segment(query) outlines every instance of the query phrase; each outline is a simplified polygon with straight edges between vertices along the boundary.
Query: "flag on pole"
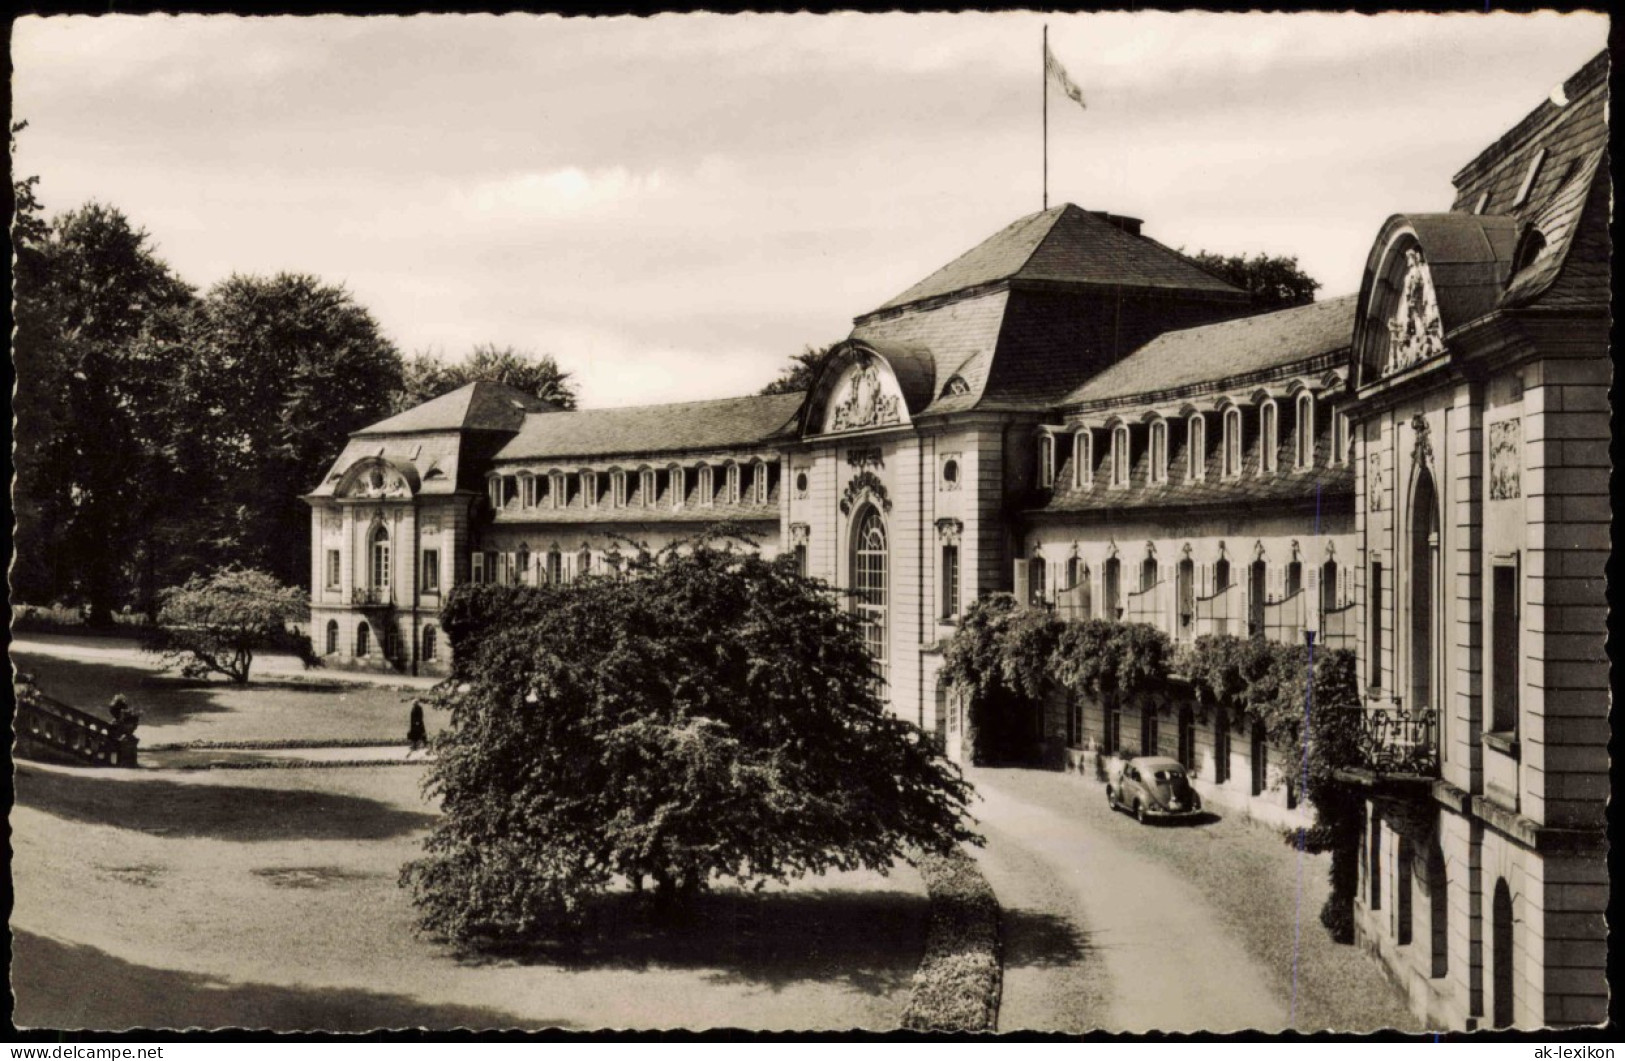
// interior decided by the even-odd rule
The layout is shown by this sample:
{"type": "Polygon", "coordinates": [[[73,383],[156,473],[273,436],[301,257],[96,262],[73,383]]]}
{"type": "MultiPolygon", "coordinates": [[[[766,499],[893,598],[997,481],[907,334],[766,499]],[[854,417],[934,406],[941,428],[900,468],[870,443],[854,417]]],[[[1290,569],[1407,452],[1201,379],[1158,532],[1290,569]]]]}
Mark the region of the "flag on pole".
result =
{"type": "Polygon", "coordinates": [[[1046,76],[1058,90],[1078,104],[1082,108],[1086,108],[1081,90],[1072,80],[1065,69],[1050,50],[1046,40],[1044,46],[1044,57],[1046,76]]]}

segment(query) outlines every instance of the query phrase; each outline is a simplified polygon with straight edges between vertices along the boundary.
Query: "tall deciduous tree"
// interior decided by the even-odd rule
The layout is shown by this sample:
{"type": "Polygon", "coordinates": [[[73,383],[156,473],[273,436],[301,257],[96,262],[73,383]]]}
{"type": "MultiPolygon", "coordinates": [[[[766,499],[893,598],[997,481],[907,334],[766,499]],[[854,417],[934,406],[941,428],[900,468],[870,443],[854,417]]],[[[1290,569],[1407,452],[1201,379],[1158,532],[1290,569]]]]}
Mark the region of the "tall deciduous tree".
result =
{"type": "Polygon", "coordinates": [[[299,498],[340,451],[349,433],[387,416],[402,383],[402,359],[370,314],[342,288],[301,273],[269,277],[235,275],[211,288],[189,321],[182,342],[193,356],[171,381],[190,410],[180,463],[192,467],[205,458],[213,481],[204,491],[209,509],[202,513],[209,549],[219,558],[266,570],[284,583],[309,583],[309,511],[299,498]]]}
{"type": "Polygon", "coordinates": [[[811,389],[834,347],[833,346],[815,347],[808,345],[801,353],[793,355],[778,377],[762,388],[759,394],[768,395],[804,392],[811,389]]]}
{"type": "Polygon", "coordinates": [[[41,230],[29,180],[18,201],[33,217],[22,234],[17,293],[19,328],[13,346],[22,391],[18,412],[18,433],[23,442],[16,493],[22,504],[18,562],[30,567],[23,590],[33,596],[76,596],[88,605],[92,623],[106,623],[122,591],[123,569],[145,517],[147,497],[163,497],[162,485],[150,484],[163,421],[152,414],[168,368],[148,359],[143,337],[161,320],[191,303],[193,294],[154,253],[147,236],[115,208],[93,203],[59,216],[41,230]]]}
{"type": "Polygon", "coordinates": [[[571,373],[561,369],[553,355],[536,353],[487,343],[477,345],[465,360],[449,363],[435,353],[420,351],[406,361],[402,388],[394,406],[398,410],[405,410],[472,382],[498,382],[552,402],[564,409],[576,409],[577,396],[571,373]]]}
{"type": "Polygon", "coordinates": [[[883,869],[919,850],[945,851],[975,837],[965,821],[970,788],[921,731],[883,709],[872,665],[853,618],[820,584],[797,575],[793,564],[698,540],[634,560],[626,577],[597,576],[564,586],[459,586],[442,617],[455,648],[455,672],[438,701],[453,717],[437,743],[429,786],[442,800],[443,814],[420,859],[404,868],[402,882],[414,889],[422,928],[462,941],[530,935],[557,925],[618,880],[655,883],[658,895],[677,901],[720,877],[749,882],[861,867],[883,869]]]}
{"type": "Polygon", "coordinates": [[[1250,293],[1255,311],[1264,312],[1312,303],[1321,284],[1302,271],[1295,256],[1271,256],[1260,253],[1250,257],[1239,255],[1222,255],[1200,250],[1192,258],[1202,267],[1235,286],[1250,293]]]}

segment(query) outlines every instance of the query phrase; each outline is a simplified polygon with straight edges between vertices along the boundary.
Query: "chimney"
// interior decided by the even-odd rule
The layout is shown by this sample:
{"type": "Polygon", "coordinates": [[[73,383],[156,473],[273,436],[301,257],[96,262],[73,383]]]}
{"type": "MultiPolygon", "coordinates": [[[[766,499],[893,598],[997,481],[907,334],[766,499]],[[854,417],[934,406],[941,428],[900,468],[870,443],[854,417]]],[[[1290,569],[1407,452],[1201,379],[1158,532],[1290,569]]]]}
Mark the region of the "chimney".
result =
{"type": "Polygon", "coordinates": [[[1139,236],[1142,223],[1141,219],[1112,214],[1106,211],[1096,210],[1091,210],[1087,212],[1109,223],[1130,235],[1139,236]]]}

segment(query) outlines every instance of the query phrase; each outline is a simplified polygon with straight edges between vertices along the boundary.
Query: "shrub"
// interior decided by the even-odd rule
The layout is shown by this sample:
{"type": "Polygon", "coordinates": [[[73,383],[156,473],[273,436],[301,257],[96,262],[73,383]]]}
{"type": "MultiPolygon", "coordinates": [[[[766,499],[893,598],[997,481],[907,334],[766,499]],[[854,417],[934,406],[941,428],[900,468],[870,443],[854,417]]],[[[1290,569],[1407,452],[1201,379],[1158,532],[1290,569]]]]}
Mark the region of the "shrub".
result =
{"type": "Polygon", "coordinates": [[[289,631],[289,624],[309,619],[308,597],[302,589],[285,586],[263,571],[228,566],[206,575],[193,576],[182,586],[163,590],[157,626],[146,642],[146,649],[162,657],[166,664],[179,666],[185,676],[199,678],[218,673],[237,683],[247,683],[255,651],[267,648],[294,648],[309,662],[314,658],[307,638],[289,631]]]}
{"type": "Polygon", "coordinates": [[[992,1031],[996,1024],[1002,976],[999,948],[999,905],[992,890],[972,859],[957,851],[947,855],[927,855],[919,865],[930,892],[931,914],[925,954],[915,976],[912,993],[901,1023],[910,1030],[941,1032],[992,1031]]]}
{"type": "Polygon", "coordinates": [[[455,648],[456,672],[433,701],[452,713],[425,786],[442,800],[443,813],[420,858],[403,868],[402,884],[413,888],[421,928],[462,942],[521,937],[569,924],[592,899],[622,880],[639,890],[651,880],[663,904],[678,903],[720,877],[755,883],[860,866],[882,871],[914,850],[946,852],[962,841],[981,842],[967,825],[968,785],[917,727],[885,712],[856,622],[822,584],[797,575],[792,562],[720,549],[706,538],[631,561],[629,577],[592,576],[561,587],[457,587],[443,616],[455,648]]]}

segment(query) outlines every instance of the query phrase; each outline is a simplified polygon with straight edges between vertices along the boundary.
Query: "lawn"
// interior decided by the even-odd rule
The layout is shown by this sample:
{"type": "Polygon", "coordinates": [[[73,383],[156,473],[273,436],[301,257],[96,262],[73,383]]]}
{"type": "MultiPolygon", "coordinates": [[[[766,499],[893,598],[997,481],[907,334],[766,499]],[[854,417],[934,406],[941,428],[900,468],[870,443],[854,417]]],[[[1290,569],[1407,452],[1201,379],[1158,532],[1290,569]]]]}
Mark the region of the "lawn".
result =
{"type": "Polygon", "coordinates": [[[904,865],[889,874],[836,874],[754,894],[726,888],[704,898],[693,920],[677,931],[658,931],[632,914],[608,920],[574,953],[535,947],[497,957],[463,956],[413,933],[410,897],[395,884],[401,863],[414,856],[435,812],[420,793],[422,766],[238,771],[80,770],[21,763],[16,774],[17,805],[12,814],[15,1021],[22,1026],[63,1028],[229,1026],[363,1030],[378,1027],[484,1027],[841,1029],[896,1027],[923,947],[928,906],[919,875],[904,865]]]}
{"type": "MultiPolygon", "coordinates": [[[[290,740],[405,741],[411,696],[419,690],[324,675],[320,672],[297,680],[279,676],[239,686],[222,681],[196,681],[159,668],[157,661],[120,642],[104,647],[26,640],[10,652],[17,671],[32,673],[46,695],[100,715],[113,695],[121,693],[144,715],[138,735],[144,746],[192,741],[263,742],[290,740]]],[[[425,721],[431,735],[446,723],[445,713],[427,709],[425,721]]]]}

